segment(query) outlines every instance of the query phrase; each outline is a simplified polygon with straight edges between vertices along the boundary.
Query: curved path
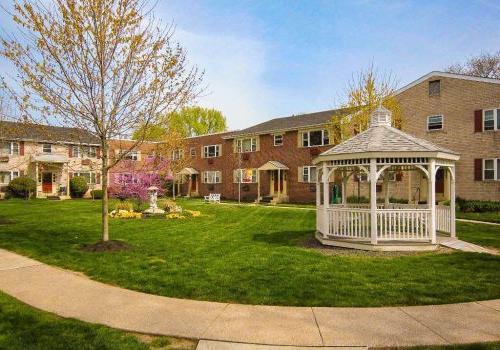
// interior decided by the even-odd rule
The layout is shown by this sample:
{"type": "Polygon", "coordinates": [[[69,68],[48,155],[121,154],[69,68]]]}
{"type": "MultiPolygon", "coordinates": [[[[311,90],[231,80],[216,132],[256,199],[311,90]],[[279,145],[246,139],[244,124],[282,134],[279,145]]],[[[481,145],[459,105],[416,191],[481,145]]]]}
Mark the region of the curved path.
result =
{"type": "Polygon", "coordinates": [[[365,308],[298,307],[256,306],[177,299],[146,294],[100,283],[74,272],[53,267],[8,251],[0,249],[0,290],[34,307],[60,315],[131,331],[199,339],[205,339],[260,344],[308,346],[397,346],[498,341],[500,337],[500,299],[458,304],[403,307],[365,308]]]}

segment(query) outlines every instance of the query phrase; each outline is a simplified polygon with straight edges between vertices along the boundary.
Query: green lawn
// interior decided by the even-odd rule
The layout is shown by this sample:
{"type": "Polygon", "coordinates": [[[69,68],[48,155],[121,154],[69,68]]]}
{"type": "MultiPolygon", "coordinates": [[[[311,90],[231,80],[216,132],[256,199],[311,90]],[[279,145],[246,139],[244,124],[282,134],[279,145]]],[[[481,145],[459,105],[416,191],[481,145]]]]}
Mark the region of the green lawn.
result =
{"type": "Polygon", "coordinates": [[[486,212],[482,213],[466,212],[457,212],[456,217],[458,218],[471,220],[484,221],[498,223],[500,223],[500,212],[486,212]]]}
{"type": "MultiPolygon", "coordinates": [[[[77,320],[60,318],[54,315],[31,308],[15,299],[0,292],[0,349],[16,350],[37,349],[65,350],[70,349],[95,349],[104,350],[118,349],[139,349],[143,350],[150,349],[159,349],[155,345],[159,343],[165,344],[169,339],[165,337],[159,337],[147,343],[142,341],[136,336],[120,331],[111,329],[107,327],[89,324],[77,320]]],[[[169,347],[162,347],[163,350],[169,347]]]]}
{"type": "MultiPolygon", "coordinates": [[[[410,305],[461,302],[484,299],[500,298],[500,257],[483,254],[457,252],[444,254],[428,253],[392,257],[367,255],[326,255],[312,249],[302,247],[301,242],[314,233],[315,211],[244,206],[204,204],[199,201],[181,201],[185,208],[202,210],[205,216],[180,221],[161,219],[110,219],[110,238],[124,240],[133,246],[134,250],[111,253],[91,253],[78,250],[82,244],[96,242],[99,238],[99,202],[90,200],[56,201],[33,201],[9,200],[0,202],[0,246],[35,258],[47,263],[83,272],[94,279],[149,293],[184,298],[256,304],[325,306],[361,306],[410,305]]],[[[489,245],[498,246],[500,229],[489,226],[457,223],[459,236],[488,239],[489,245]]]]}
{"type": "Polygon", "coordinates": [[[479,224],[471,223],[463,223],[457,222],[457,238],[473,243],[487,247],[491,247],[493,248],[500,249],[500,226],[479,224]]]}

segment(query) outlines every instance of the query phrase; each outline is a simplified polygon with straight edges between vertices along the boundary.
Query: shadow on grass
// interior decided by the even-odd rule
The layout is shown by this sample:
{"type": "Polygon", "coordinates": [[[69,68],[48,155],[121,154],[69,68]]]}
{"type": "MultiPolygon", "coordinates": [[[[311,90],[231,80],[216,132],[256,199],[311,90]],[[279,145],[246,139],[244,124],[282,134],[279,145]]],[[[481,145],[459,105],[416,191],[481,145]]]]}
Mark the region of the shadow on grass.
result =
{"type": "Polygon", "coordinates": [[[314,233],[309,230],[302,230],[298,231],[277,231],[266,234],[259,233],[252,236],[254,241],[266,243],[274,245],[287,246],[296,246],[303,242],[305,238],[314,233]]]}

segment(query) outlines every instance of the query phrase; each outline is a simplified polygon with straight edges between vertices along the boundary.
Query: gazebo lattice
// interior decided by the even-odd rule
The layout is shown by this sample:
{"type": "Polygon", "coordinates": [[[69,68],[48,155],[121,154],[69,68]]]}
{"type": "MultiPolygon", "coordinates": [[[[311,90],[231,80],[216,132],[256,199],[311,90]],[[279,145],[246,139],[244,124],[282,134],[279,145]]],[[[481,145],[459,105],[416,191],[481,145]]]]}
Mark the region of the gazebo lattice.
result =
{"type": "Polygon", "coordinates": [[[454,152],[403,132],[391,126],[391,112],[380,106],[371,116],[370,127],[365,131],[321,154],[313,161],[318,170],[316,188],[317,219],[316,223],[317,231],[316,237],[322,244],[370,250],[428,250],[435,249],[437,245],[436,231],[441,231],[455,236],[455,163],[460,157],[454,152]],[[400,172],[418,170],[427,178],[427,204],[412,204],[409,197],[408,204],[390,203],[387,190],[383,203],[377,203],[377,180],[382,177],[386,188],[388,184],[388,173],[392,171],[400,172]],[[356,173],[366,173],[369,184],[370,202],[366,204],[347,203],[347,185],[350,177],[356,173]],[[439,168],[446,169],[450,175],[450,205],[436,205],[436,173],[439,168]],[[339,173],[342,179],[342,202],[338,204],[330,204],[330,181],[339,173]]]}

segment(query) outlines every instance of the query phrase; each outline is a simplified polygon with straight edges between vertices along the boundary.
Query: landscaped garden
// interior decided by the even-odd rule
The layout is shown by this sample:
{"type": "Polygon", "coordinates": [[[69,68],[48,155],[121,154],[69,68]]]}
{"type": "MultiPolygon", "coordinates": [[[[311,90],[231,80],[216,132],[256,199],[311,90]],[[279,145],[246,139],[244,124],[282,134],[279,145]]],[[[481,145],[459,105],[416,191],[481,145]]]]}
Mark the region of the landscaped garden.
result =
{"type": "MultiPolygon", "coordinates": [[[[316,249],[312,238],[315,225],[315,212],[311,210],[284,209],[253,206],[205,204],[197,200],[178,200],[179,204],[186,209],[201,212],[201,216],[187,216],[183,219],[152,218],[110,219],[110,235],[112,239],[125,241],[132,247],[128,250],[113,252],[90,252],[80,249],[83,245],[97,242],[100,237],[100,201],[85,200],[59,201],[29,200],[9,200],[1,203],[0,220],[0,246],[54,265],[82,272],[97,280],[149,293],[174,297],[255,304],[329,306],[363,306],[410,305],[460,302],[500,297],[500,257],[486,254],[468,253],[445,250],[427,253],[368,253],[336,249],[316,249]]],[[[500,247],[500,227],[458,222],[457,227],[458,237],[492,247],[500,247]]]]}

